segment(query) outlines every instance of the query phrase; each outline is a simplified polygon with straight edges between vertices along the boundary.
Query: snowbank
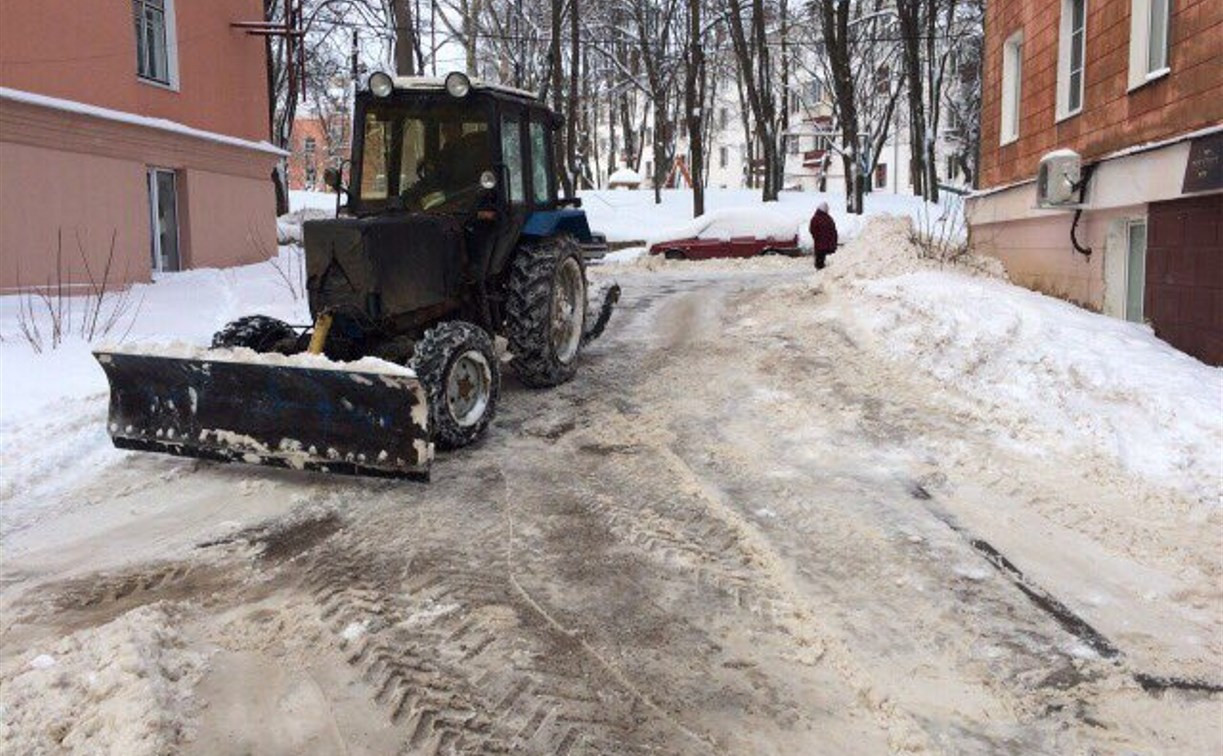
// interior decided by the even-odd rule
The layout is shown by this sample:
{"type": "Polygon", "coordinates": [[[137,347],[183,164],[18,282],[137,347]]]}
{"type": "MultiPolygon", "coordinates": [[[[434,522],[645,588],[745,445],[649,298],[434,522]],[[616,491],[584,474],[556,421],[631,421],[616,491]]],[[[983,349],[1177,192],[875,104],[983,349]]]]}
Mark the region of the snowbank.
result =
{"type": "Polygon", "coordinates": [[[640,185],[643,180],[642,175],[633,169],[626,167],[621,167],[612,173],[608,178],[608,185],[618,184],[625,184],[640,185]]]}
{"type": "Polygon", "coordinates": [[[302,224],[308,220],[334,217],[334,205],[329,210],[315,207],[304,207],[277,218],[277,232],[279,244],[301,244],[303,239],[302,230],[302,224]]]}
{"type": "Polygon", "coordinates": [[[175,611],[160,603],[139,607],[104,625],[74,632],[45,653],[16,654],[6,659],[2,677],[4,701],[0,740],[13,753],[69,753],[160,754],[174,752],[191,737],[196,705],[191,692],[205,670],[205,657],[188,649],[178,629],[175,611]]]}
{"type": "MultiPolygon", "coordinates": [[[[782,191],[776,203],[761,204],[759,190],[709,188],[706,192],[706,214],[736,208],[750,208],[786,218],[790,227],[787,234],[799,231],[801,245],[808,250],[812,245],[807,225],[819,202],[827,201],[843,241],[854,238],[864,226],[867,218],[888,214],[921,220],[945,215],[962,218],[962,200],[950,195],[945,205],[930,205],[913,196],[878,193],[868,194],[865,199],[865,214],[861,216],[845,213],[845,195],[831,193],[782,191]]],[[[653,190],[644,189],[635,191],[615,190],[586,191],[580,194],[592,228],[606,234],[609,242],[644,240],[666,234],[673,238],[683,238],[672,234],[692,223],[692,193],[686,189],[666,189],[661,192],[662,204],[655,204],[653,190]]]]}
{"type": "Polygon", "coordinates": [[[289,195],[290,215],[308,209],[327,211],[330,215],[334,215],[336,196],[330,192],[295,190],[290,190],[289,195]]]}
{"type": "Polygon", "coordinates": [[[1223,502],[1223,369],[1209,367],[1157,339],[1149,327],[1093,313],[1063,301],[1007,283],[996,261],[970,257],[958,266],[947,266],[922,258],[912,241],[908,218],[875,218],[856,240],[836,254],[821,279],[849,297],[848,312],[890,359],[908,363],[970,398],[1007,443],[1048,443],[1049,436],[1061,440],[1061,450],[1085,450],[1110,458],[1134,475],[1213,504],[1223,502]]]}
{"type": "Polygon", "coordinates": [[[1223,398],[1223,369],[1209,367],[1155,338],[1150,328],[1089,312],[1071,304],[999,281],[947,272],[925,271],[861,284],[859,316],[892,358],[911,362],[923,371],[981,401],[998,420],[999,431],[1022,441],[1024,428],[1034,424],[1063,438],[1069,446],[1085,446],[1117,460],[1123,468],[1138,476],[1180,490],[1201,501],[1220,503],[1223,474],[1223,398]]]}
{"type": "Polygon", "coordinates": [[[692,238],[723,240],[747,237],[758,239],[789,239],[799,234],[799,229],[792,217],[762,205],[751,207],[739,207],[713,211],[705,214],[684,225],[673,227],[651,234],[647,240],[648,247],[663,242],[692,238]]]}

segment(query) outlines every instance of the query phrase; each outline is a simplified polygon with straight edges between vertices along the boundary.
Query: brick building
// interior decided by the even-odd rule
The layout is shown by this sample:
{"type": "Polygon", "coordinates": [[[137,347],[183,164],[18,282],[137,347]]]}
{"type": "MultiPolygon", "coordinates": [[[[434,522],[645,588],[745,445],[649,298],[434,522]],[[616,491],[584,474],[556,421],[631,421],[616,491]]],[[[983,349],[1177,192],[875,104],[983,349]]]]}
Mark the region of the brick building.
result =
{"type": "Polygon", "coordinates": [[[263,18],[260,0],[134,0],[120,3],[103,0],[0,0],[0,243],[0,290],[60,283],[82,283],[105,267],[113,235],[115,252],[109,284],[146,281],[156,272],[254,262],[276,251],[275,200],[271,174],[283,152],[266,143],[269,134],[265,41],[230,25],[263,18]],[[61,264],[57,264],[58,238],[63,238],[61,264]]]}
{"type": "Polygon", "coordinates": [[[318,117],[303,117],[295,119],[289,159],[287,163],[287,176],[289,188],[293,190],[324,191],[323,170],[350,156],[350,138],[347,117],[337,117],[329,121],[318,117]]]}
{"type": "MultiPolygon", "coordinates": [[[[999,257],[1017,282],[1117,317],[1150,323],[1161,338],[1211,364],[1223,364],[1223,4],[1217,0],[996,0],[987,6],[982,108],[981,188],[968,202],[971,235],[978,250],[999,257]],[[1080,180],[1065,179],[1073,198],[1054,201],[1037,179],[1042,157],[1067,149],[1080,156],[1080,180]]],[[[1063,174],[1052,171],[1049,180],[1056,183],[1063,174]]]]}

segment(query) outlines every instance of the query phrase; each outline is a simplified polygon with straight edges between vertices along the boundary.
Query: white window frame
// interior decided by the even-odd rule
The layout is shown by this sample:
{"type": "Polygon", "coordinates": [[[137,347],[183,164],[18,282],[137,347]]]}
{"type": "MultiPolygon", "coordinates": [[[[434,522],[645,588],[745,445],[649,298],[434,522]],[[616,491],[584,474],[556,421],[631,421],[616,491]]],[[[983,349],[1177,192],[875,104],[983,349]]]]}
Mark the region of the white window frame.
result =
{"type": "Polygon", "coordinates": [[[1142,323],[1146,321],[1145,304],[1145,295],[1139,302],[1137,314],[1130,311],[1130,294],[1131,276],[1135,273],[1131,269],[1130,261],[1131,249],[1135,229],[1139,227],[1143,228],[1144,246],[1140,273],[1144,291],[1146,282],[1146,256],[1149,245],[1149,227],[1148,218],[1129,219],[1126,223],[1124,278],[1124,293],[1122,311],[1123,319],[1133,322],[1142,323]]]}
{"type": "Polygon", "coordinates": [[[1172,0],[1131,0],[1131,24],[1130,35],[1128,89],[1133,90],[1170,73],[1172,0]],[[1162,4],[1162,39],[1153,39],[1152,28],[1153,15],[1162,4]],[[1162,51],[1162,66],[1151,66],[1151,55],[1154,49],[1162,51]],[[1157,43],[1160,48],[1152,48],[1157,43]]]}
{"type": "Polygon", "coordinates": [[[1057,98],[1056,121],[1061,121],[1080,113],[1083,108],[1085,93],[1088,0],[1061,0],[1061,13],[1059,27],[1058,85],[1057,98]],[[1073,70],[1073,56],[1076,31],[1080,48],[1077,92],[1079,105],[1071,107],[1072,96],[1077,93],[1072,90],[1073,70]],[[1074,7],[1080,2],[1082,6],[1082,26],[1076,30],[1073,25],[1074,7]]]}
{"type": "MultiPolygon", "coordinates": [[[[163,21],[165,28],[165,49],[167,80],[163,81],[153,78],[146,77],[137,70],[137,80],[147,85],[179,92],[178,44],[175,0],[163,0],[163,21]]],[[[138,38],[136,42],[138,56],[141,42],[138,38]]]]}
{"type": "Polygon", "coordinates": [[[1004,43],[1002,53],[1002,65],[1000,109],[1000,146],[1005,146],[1018,140],[1020,133],[1022,93],[1022,65],[1024,36],[1022,30],[1011,35],[1004,43]]]}
{"type": "Polygon", "coordinates": [[[146,174],[150,219],[151,249],[150,247],[152,271],[158,274],[184,271],[181,237],[181,220],[179,198],[179,180],[178,171],[169,168],[147,167],[146,174]],[[177,269],[171,271],[164,268],[164,256],[161,244],[158,213],[160,201],[160,189],[157,180],[159,174],[167,174],[171,176],[174,189],[174,231],[177,269]]]}

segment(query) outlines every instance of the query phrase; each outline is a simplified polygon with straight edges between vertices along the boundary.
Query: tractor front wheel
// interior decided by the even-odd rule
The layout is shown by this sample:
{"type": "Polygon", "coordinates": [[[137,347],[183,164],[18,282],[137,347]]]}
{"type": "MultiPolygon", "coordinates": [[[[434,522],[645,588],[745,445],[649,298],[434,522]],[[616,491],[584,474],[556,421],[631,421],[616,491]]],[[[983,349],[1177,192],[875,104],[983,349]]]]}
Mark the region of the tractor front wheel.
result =
{"type": "Polygon", "coordinates": [[[470,445],[483,434],[494,417],[500,389],[500,371],[497,356],[490,336],[481,328],[463,321],[443,322],[426,331],[422,339],[416,343],[410,364],[427,393],[433,438],[439,448],[452,449],[470,445]]]}
{"type": "Polygon", "coordinates": [[[214,335],[212,342],[212,348],[226,348],[245,347],[261,353],[276,351],[278,346],[287,342],[295,343],[297,336],[296,331],[286,323],[278,319],[262,315],[250,315],[232,321],[214,335]]]}
{"type": "Polygon", "coordinates": [[[534,388],[552,387],[568,381],[575,374],[583,337],[587,299],[585,272],[580,247],[571,236],[560,236],[520,250],[513,264],[508,289],[506,333],[513,358],[511,364],[524,384],[534,388]]]}

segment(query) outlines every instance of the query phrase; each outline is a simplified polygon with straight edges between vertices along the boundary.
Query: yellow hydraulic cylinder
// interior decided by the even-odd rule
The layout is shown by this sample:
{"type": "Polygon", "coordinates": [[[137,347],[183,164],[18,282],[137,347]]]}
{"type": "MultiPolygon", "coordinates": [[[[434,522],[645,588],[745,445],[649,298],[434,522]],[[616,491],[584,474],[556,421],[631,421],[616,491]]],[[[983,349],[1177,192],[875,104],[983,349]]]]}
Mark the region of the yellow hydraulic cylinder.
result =
{"type": "Polygon", "coordinates": [[[331,312],[323,312],[319,316],[316,322],[307,351],[311,354],[321,354],[323,351],[333,319],[331,312]]]}

